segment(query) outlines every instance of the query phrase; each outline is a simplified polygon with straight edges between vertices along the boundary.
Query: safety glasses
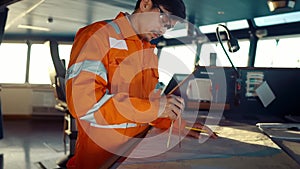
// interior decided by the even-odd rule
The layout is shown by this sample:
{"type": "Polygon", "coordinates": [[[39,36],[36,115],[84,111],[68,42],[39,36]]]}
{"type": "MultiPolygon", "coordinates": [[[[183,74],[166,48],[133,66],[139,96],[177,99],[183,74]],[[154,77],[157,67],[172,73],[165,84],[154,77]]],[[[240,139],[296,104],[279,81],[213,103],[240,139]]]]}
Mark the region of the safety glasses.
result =
{"type": "Polygon", "coordinates": [[[157,2],[151,1],[153,2],[153,6],[159,9],[160,13],[160,22],[162,23],[163,27],[167,29],[168,30],[173,28],[175,26],[171,24],[171,16],[167,13],[166,13],[160,8],[159,4],[155,3],[157,2]]]}

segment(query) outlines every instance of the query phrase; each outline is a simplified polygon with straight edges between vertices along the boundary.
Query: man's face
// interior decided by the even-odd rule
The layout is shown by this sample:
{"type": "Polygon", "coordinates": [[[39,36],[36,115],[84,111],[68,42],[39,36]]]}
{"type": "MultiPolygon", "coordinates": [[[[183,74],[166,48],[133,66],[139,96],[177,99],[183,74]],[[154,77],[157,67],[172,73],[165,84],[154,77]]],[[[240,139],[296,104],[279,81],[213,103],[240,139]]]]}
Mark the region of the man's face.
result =
{"type": "Polygon", "coordinates": [[[152,41],[150,40],[155,39],[163,35],[167,30],[173,28],[177,21],[175,19],[171,19],[171,17],[168,11],[163,8],[162,6],[157,6],[159,7],[154,7],[142,13],[137,14],[140,15],[140,20],[139,24],[137,28],[138,34],[140,38],[147,41],[152,41]]]}

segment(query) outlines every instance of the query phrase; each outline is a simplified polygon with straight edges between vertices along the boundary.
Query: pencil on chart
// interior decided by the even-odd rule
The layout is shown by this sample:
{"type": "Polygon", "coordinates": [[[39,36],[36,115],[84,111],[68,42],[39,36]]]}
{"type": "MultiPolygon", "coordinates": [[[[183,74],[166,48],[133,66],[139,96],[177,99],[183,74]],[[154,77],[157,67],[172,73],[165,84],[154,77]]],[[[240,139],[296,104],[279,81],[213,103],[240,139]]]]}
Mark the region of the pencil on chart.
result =
{"type": "MultiPolygon", "coordinates": [[[[208,131],[203,129],[195,128],[186,126],[185,128],[193,131],[201,132],[208,133],[208,131]]],[[[217,132],[213,132],[215,134],[219,134],[217,132]]]]}
{"type": "Polygon", "coordinates": [[[181,148],[181,124],[182,124],[181,120],[182,120],[180,116],[179,119],[179,136],[178,134],[179,138],[179,148],[181,148]]]}
{"type": "Polygon", "coordinates": [[[167,148],[169,148],[171,136],[172,135],[172,131],[174,123],[174,121],[172,120],[169,132],[168,137],[167,144],[167,148]]]}

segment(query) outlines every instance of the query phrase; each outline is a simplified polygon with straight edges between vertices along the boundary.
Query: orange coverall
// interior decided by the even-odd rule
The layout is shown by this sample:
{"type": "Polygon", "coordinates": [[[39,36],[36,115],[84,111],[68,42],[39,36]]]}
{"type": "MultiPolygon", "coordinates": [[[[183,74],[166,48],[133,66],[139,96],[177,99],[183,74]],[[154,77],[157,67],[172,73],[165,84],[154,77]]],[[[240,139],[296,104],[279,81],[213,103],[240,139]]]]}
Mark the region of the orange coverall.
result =
{"type": "Polygon", "coordinates": [[[75,36],[66,78],[66,92],[68,107],[72,115],[77,119],[78,135],[76,145],[75,155],[68,163],[68,168],[72,168],[89,169],[98,168],[111,158],[121,145],[134,136],[145,130],[148,124],[164,129],[170,126],[171,120],[164,118],[158,118],[159,99],[156,99],[158,94],[154,92],[155,87],[158,82],[158,59],[154,52],[155,46],[145,41],[140,40],[134,31],[124,13],[120,13],[113,21],[100,21],[80,29],[75,36]],[[128,127],[133,124],[137,126],[128,127]],[[150,99],[152,95],[154,99],[150,99]]]}

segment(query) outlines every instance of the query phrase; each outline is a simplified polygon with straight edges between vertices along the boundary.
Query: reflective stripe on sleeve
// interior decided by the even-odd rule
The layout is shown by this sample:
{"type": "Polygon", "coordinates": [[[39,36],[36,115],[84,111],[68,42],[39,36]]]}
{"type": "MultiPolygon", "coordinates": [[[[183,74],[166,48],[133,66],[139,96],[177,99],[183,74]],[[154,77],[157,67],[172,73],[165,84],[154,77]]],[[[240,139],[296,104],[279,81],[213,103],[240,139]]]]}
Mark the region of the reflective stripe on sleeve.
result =
{"type": "Polygon", "coordinates": [[[114,124],[112,125],[101,125],[93,123],[89,123],[91,124],[89,125],[97,128],[110,129],[122,129],[129,128],[138,127],[147,126],[150,124],[145,124],[147,123],[143,124],[129,123],[114,124]]]}
{"type": "Polygon", "coordinates": [[[120,124],[108,125],[101,125],[93,123],[90,124],[90,125],[97,128],[103,128],[110,129],[127,128],[137,127],[138,125],[134,123],[124,123],[120,124]]]}
{"type": "Polygon", "coordinates": [[[77,63],[76,63],[70,67],[67,71],[66,76],[66,81],[79,75],[81,71],[85,71],[93,73],[100,76],[101,77],[107,82],[107,72],[102,62],[101,61],[85,60],[85,61],[77,63]]]}
{"type": "Polygon", "coordinates": [[[94,113],[98,110],[99,110],[102,105],[110,99],[113,95],[109,94],[108,95],[108,90],[103,97],[86,113],[87,114],[82,117],[79,118],[82,120],[84,120],[92,123],[96,123],[96,121],[94,117],[94,113]]]}

